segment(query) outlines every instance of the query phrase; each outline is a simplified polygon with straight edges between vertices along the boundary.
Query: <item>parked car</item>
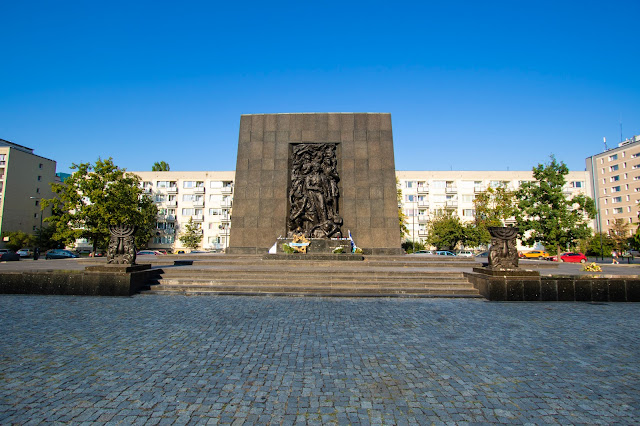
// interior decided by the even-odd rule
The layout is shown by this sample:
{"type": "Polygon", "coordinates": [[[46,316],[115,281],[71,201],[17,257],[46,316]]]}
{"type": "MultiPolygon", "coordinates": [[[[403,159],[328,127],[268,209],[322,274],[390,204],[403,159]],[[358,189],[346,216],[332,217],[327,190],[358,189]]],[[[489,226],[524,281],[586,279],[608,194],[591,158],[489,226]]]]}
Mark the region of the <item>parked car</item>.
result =
{"type": "Polygon", "coordinates": [[[77,258],[80,256],[68,250],[62,249],[52,249],[48,251],[47,251],[45,255],[45,259],[47,260],[52,259],[64,259],[77,258]]]}
{"type": "Polygon", "coordinates": [[[142,250],[137,252],[137,255],[162,255],[164,254],[156,250],[142,250]]]}
{"type": "Polygon", "coordinates": [[[474,253],[472,251],[468,250],[461,250],[456,253],[457,256],[466,257],[474,257],[474,253]]]}
{"type": "Polygon", "coordinates": [[[0,261],[19,261],[21,256],[16,253],[9,250],[6,250],[8,251],[2,253],[0,256],[0,261]]]}
{"type": "Polygon", "coordinates": [[[445,250],[441,250],[436,252],[436,254],[440,256],[456,256],[456,254],[450,251],[445,250]]]}
{"type": "Polygon", "coordinates": [[[32,250],[27,248],[24,248],[17,251],[17,254],[21,257],[27,258],[33,256],[33,252],[32,250]]]}
{"type": "MultiPolygon", "coordinates": [[[[574,263],[585,263],[587,262],[587,258],[584,254],[580,253],[569,252],[561,254],[560,259],[561,262],[574,263]]],[[[557,259],[557,255],[550,258],[550,260],[552,260],[556,261],[557,259]]]]}
{"type": "Polygon", "coordinates": [[[488,258],[489,256],[489,251],[485,251],[480,253],[479,253],[474,257],[483,258],[488,258]]]}
{"type": "Polygon", "coordinates": [[[409,254],[418,255],[432,255],[436,254],[432,251],[430,250],[418,250],[409,254]]]}
{"type": "Polygon", "coordinates": [[[536,259],[549,257],[549,255],[547,252],[538,250],[532,250],[534,251],[525,252],[521,253],[523,258],[532,259],[536,259]]]}

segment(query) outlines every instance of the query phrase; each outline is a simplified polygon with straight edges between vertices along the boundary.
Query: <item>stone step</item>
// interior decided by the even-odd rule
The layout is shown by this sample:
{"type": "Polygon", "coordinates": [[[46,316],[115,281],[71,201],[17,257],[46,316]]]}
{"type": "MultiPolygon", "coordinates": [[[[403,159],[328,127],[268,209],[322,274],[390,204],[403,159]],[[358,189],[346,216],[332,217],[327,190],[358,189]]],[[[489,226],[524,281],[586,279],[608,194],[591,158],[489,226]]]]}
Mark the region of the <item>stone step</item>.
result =
{"type": "Polygon", "coordinates": [[[392,280],[387,277],[363,277],[357,276],[349,279],[342,277],[335,277],[331,278],[323,277],[298,277],[274,276],[270,277],[264,276],[252,276],[251,275],[230,277],[226,276],[202,277],[172,277],[164,276],[156,279],[157,283],[176,284],[183,283],[188,284],[192,283],[197,284],[233,282],[253,282],[280,283],[289,284],[293,282],[303,284],[311,284],[315,283],[322,284],[344,283],[381,284],[396,286],[420,284],[430,284],[435,285],[443,283],[452,284],[468,284],[468,280],[463,277],[411,277],[398,280],[392,280]]]}
{"type": "Polygon", "coordinates": [[[469,281],[462,279],[436,280],[391,281],[387,280],[366,280],[362,279],[346,280],[324,280],[320,279],[298,280],[292,280],[288,281],[282,278],[278,279],[232,278],[190,279],[161,278],[155,281],[154,284],[165,285],[209,285],[238,284],[287,286],[294,285],[306,286],[313,285],[325,286],[344,285],[366,285],[396,287],[423,286],[450,286],[457,285],[470,286],[469,281]]]}
{"type": "Polygon", "coordinates": [[[341,270],[337,273],[335,269],[322,270],[318,269],[264,269],[260,268],[254,269],[175,269],[163,268],[158,274],[164,278],[191,278],[195,279],[208,278],[239,277],[271,277],[279,279],[286,275],[301,278],[315,278],[328,280],[360,278],[364,280],[397,279],[434,279],[464,278],[463,272],[451,271],[436,271],[428,272],[417,270],[346,270],[341,270]]]}
{"type": "Polygon", "coordinates": [[[157,289],[153,288],[143,294],[156,294],[160,295],[164,294],[199,295],[222,295],[227,294],[250,295],[306,295],[329,296],[354,296],[358,297],[369,296],[387,296],[400,295],[408,297],[472,297],[476,298],[481,297],[478,293],[476,289],[456,288],[420,288],[400,289],[378,288],[345,288],[341,289],[331,288],[270,287],[246,287],[228,286],[230,287],[204,288],[197,288],[191,289],[182,287],[157,289]]]}

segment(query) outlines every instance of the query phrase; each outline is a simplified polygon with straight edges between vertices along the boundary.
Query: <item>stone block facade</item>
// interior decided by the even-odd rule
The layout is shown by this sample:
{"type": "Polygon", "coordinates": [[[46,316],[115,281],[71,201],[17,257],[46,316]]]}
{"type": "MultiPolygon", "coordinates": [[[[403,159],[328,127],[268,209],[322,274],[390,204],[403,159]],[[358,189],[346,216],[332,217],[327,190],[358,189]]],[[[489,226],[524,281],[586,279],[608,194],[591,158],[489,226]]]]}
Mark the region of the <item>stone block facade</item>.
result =
{"type": "Polygon", "coordinates": [[[254,114],[241,116],[235,183],[235,190],[229,253],[259,253],[267,251],[280,236],[285,236],[289,209],[288,193],[291,145],[297,143],[335,143],[337,147],[337,158],[340,181],[340,212],[344,221],[343,230],[345,235],[350,230],[357,245],[367,253],[401,253],[391,115],[387,113],[301,113],[297,114],[254,114]]]}

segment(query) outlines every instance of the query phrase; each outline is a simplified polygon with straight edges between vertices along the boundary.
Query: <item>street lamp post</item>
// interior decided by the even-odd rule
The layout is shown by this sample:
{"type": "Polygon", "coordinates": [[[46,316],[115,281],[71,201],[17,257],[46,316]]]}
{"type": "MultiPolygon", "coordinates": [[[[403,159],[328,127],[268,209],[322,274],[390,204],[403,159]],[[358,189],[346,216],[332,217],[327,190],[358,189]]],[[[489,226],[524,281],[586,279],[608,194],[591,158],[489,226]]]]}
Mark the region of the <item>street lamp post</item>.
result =
{"type": "MultiPolygon", "coordinates": [[[[34,251],[34,260],[37,260],[38,256],[35,252],[37,251],[39,255],[39,252],[40,248],[42,241],[41,242],[42,236],[43,215],[42,206],[38,206],[40,207],[40,226],[38,232],[38,237],[37,246],[35,250],[34,251]]],[[[38,197],[29,197],[29,198],[34,200],[39,201],[42,199],[38,197]]]]}

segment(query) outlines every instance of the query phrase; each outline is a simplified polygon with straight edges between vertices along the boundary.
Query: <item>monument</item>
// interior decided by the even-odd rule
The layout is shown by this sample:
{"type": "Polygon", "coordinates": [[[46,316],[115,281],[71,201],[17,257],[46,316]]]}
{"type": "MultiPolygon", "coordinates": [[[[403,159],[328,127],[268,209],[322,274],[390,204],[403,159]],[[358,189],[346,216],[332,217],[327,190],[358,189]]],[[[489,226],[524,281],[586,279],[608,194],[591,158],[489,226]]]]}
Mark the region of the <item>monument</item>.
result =
{"type": "Polygon", "coordinates": [[[254,114],[241,116],[229,253],[265,253],[280,238],[291,238],[297,234],[313,240],[329,240],[347,236],[350,232],[359,247],[367,254],[401,254],[391,117],[389,113],[297,113],[293,114],[254,114]]]}

